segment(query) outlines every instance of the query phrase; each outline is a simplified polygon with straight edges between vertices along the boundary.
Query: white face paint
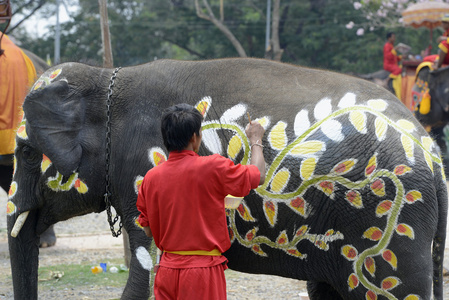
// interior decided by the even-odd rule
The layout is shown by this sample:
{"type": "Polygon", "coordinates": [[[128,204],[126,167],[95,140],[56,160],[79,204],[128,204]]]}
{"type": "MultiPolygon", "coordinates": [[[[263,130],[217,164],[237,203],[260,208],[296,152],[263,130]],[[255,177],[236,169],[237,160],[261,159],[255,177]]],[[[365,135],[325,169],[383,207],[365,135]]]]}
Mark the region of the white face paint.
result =
{"type": "Polygon", "coordinates": [[[136,256],[143,269],[150,271],[153,267],[153,263],[150,255],[148,251],[142,246],[141,246],[136,249],[136,256]]]}

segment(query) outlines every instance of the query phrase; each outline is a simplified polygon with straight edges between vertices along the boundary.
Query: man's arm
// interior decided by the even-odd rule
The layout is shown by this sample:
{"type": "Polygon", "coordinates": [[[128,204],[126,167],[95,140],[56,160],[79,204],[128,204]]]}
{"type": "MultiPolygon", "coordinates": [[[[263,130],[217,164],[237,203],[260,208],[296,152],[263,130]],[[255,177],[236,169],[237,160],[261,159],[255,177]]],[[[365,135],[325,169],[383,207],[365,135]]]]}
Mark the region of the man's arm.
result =
{"type": "Polygon", "coordinates": [[[245,132],[250,142],[251,152],[251,157],[250,164],[256,166],[260,172],[260,179],[259,186],[265,182],[265,177],[266,173],[265,168],[265,162],[263,152],[262,140],[265,130],[259,123],[255,121],[251,121],[247,126],[245,132]]]}
{"type": "Polygon", "coordinates": [[[151,230],[149,226],[143,227],[144,230],[146,235],[150,238],[154,237],[153,236],[151,230]]]}

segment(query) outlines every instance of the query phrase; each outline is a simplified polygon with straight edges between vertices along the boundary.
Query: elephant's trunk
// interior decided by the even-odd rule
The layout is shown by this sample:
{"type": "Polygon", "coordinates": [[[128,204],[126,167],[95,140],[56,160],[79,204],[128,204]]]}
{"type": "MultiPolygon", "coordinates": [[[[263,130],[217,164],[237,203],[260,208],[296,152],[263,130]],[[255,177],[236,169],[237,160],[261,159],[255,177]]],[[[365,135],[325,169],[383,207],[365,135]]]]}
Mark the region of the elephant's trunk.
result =
{"type": "Polygon", "coordinates": [[[36,219],[36,212],[30,212],[26,221],[22,228],[16,237],[12,237],[11,234],[12,229],[16,221],[16,215],[10,216],[8,218],[8,238],[14,293],[14,299],[38,299],[38,267],[39,245],[39,236],[35,233],[36,219]]]}

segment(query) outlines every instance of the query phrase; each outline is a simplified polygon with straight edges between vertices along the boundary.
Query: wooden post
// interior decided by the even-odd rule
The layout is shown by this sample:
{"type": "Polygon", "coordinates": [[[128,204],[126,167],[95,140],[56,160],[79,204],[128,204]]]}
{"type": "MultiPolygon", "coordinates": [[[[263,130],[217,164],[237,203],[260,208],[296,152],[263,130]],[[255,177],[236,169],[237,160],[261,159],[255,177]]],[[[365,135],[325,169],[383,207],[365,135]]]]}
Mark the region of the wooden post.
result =
{"type": "MultiPolygon", "coordinates": [[[[109,28],[108,19],[107,4],[107,0],[99,0],[100,20],[101,30],[102,36],[103,58],[103,67],[108,68],[113,68],[113,59],[109,28]]],[[[123,227],[122,232],[124,247],[124,256],[125,264],[128,268],[130,267],[131,253],[129,241],[129,236],[123,227]]]]}
{"type": "Polygon", "coordinates": [[[113,66],[113,59],[111,45],[110,34],[108,22],[107,1],[108,0],[99,0],[100,19],[101,31],[102,35],[103,55],[103,66],[106,68],[112,68],[113,66]]]}

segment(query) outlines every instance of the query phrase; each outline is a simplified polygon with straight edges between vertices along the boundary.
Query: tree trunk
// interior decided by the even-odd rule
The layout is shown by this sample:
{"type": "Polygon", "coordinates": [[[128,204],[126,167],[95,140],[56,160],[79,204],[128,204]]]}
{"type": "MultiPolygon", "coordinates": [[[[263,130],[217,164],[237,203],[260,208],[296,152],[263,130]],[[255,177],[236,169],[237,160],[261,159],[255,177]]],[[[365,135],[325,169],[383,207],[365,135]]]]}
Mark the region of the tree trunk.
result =
{"type": "Polygon", "coordinates": [[[274,0],[272,15],[272,37],[271,41],[272,47],[272,59],[276,61],[281,61],[281,58],[284,50],[280,47],[279,33],[280,13],[279,14],[280,8],[280,0],[274,0]]]}
{"type": "Polygon", "coordinates": [[[111,45],[110,34],[108,22],[107,1],[108,0],[99,0],[101,31],[102,35],[103,55],[103,66],[106,68],[112,68],[113,66],[113,59],[111,45]]]}

